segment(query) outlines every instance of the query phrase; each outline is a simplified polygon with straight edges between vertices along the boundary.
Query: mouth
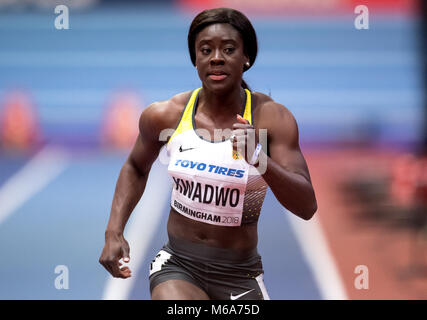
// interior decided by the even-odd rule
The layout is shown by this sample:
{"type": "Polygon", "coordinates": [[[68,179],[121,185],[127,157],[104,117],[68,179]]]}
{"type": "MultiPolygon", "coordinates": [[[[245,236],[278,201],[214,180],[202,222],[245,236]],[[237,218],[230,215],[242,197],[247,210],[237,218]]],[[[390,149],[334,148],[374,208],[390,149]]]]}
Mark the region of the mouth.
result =
{"type": "Polygon", "coordinates": [[[218,81],[224,80],[224,79],[229,75],[222,71],[213,71],[209,73],[208,72],[208,76],[211,80],[218,81]]]}

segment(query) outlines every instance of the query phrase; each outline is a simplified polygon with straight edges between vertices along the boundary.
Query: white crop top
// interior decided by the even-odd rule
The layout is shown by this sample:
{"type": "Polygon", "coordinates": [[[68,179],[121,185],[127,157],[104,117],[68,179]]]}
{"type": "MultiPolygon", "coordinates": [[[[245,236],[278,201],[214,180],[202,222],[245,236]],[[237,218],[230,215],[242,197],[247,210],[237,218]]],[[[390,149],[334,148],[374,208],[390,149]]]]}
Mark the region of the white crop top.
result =
{"type": "MultiPolygon", "coordinates": [[[[231,140],[219,141],[208,141],[199,136],[195,130],[194,118],[200,87],[192,92],[191,96],[184,110],[177,128],[169,140],[167,146],[167,152],[170,159],[168,171],[173,180],[173,187],[171,199],[171,205],[174,210],[187,218],[210,224],[222,226],[239,226],[246,223],[257,222],[268,186],[255,168],[251,166],[241,157],[233,153],[231,140]]],[[[246,102],[242,117],[248,120],[252,125],[251,94],[246,88],[246,102]]]]}

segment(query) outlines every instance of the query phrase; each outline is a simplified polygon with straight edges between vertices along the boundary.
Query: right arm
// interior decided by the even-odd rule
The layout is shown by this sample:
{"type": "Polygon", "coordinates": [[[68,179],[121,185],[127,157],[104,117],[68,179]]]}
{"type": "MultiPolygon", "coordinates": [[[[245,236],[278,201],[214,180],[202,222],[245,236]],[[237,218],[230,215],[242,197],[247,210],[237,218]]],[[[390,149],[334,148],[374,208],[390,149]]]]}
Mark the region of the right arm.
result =
{"type": "Polygon", "coordinates": [[[121,170],[117,181],[108,223],[105,233],[105,244],[99,261],[114,277],[127,278],[131,276],[131,271],[127,267],[120,269],[121,265],[119,261],[123,257],[125,262],[129,262],[129,246],[123,235],[125,226],[132,212],[143,194],[151,167],[153,163],[156,159],[164,142],[159,141],[159,134],[163,126],[161,115],[165,102],[158,102],[152,104],[145,109],[142,113],[139,120],[139,134],[132,150],[121,170]]]}

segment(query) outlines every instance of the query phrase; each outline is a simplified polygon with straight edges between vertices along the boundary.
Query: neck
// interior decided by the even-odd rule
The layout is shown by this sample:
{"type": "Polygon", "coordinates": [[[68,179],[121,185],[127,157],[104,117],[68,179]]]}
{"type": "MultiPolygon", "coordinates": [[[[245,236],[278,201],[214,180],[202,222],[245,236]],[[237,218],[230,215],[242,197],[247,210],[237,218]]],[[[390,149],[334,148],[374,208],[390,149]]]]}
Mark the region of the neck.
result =
{"type": "Polygon", "coordinates": [[[206,89],[204,85],[199,95],[199,105],[198,109],[209,116],[218,117],[219,114],[225,117],[231,117],[241,113],[245,99],[246,94],[244,90],[241,86],[234,88],[227,92],[219,93],[214,92],[206,89]]]}

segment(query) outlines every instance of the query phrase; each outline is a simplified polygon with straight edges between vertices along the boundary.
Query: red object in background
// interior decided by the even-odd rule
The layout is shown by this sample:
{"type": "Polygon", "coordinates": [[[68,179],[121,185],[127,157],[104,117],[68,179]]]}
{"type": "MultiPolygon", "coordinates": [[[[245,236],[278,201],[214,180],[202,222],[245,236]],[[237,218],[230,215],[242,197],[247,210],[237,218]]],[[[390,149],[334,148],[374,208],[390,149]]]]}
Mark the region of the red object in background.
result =
{"type": "Polygon", "coordinates": [[[14,91],[6,95],[2,105],[0,116],[0,136],[1,144],[4,148],[11,149],[28,149],[37,145],[41,140],[41,133],[40,124],[37,115],[36,109],[30,98],[30,95],[22,91],[14,91]]]}
{"type": "MultiPolygon", "coordinates": [[[[348,2],[347,8],[354,8],[359,5],[366,5],[370,9],[377,11],[379,13],[413,13],[418,10],[418,3],[417,5],[418,0],[351,0],[342,2],[348,2]]],[[[420,1],[426,1],[422,0],[420,1]]]]}
{"type": "Polygon", "coordinates": [[[177,0],[180,7],[190,11],[200,11],[213,8],[222,7],[230,7],[245,12],[252,13],[255,15],[281,15],[285,16],[300,15],[330,15],[343,14],[354,15],[354,9],[359,5],[364,5],[368,7],[370,13],[377,13],[412,14],[416,12],[417,8],[417,0],[320,0],[248,0],[177,0]]]}
{"type": "Polygon", "coordinates": [[[420,172],[419,173],[416,194],[417,201],[421,204],[427,208],[427,156],[423,156],[419,161],[419,168],[420,172]]]}
{"type": "Polygon", "coordinates": [[[391,196],[396,205],[403,207],[410,207],[420,200],[418,196],[420,185],[427,182],[422,180],[424,180],[426,176],[425,169],[426,169],[425,160],[419,159],[410,154],[405,154],[396,159],[392,168],[391,196]]]}
{"type": "Polygon", "coordinates": [[[101,142],[103,146],[115,149],[128,149],[132,147],[135,142],[139,131],[138,126],[142,103],[141,102],[137,95],[131,92],[121,92],[114,95],[112,99],[111,104],[107,107],[101,128],[101,142]]]}

